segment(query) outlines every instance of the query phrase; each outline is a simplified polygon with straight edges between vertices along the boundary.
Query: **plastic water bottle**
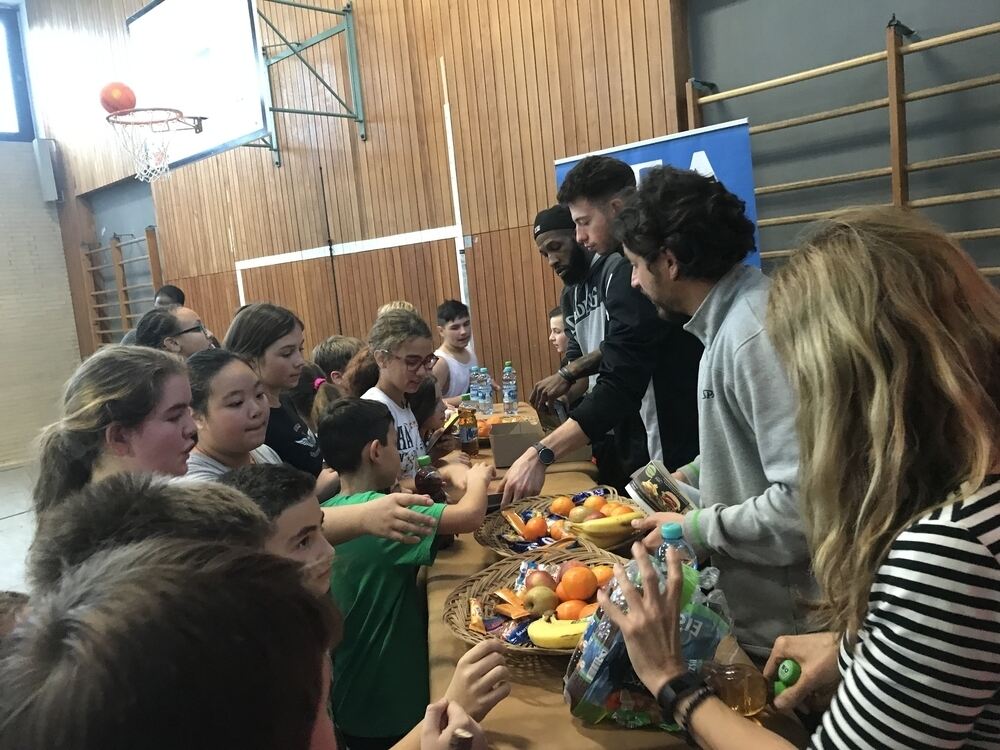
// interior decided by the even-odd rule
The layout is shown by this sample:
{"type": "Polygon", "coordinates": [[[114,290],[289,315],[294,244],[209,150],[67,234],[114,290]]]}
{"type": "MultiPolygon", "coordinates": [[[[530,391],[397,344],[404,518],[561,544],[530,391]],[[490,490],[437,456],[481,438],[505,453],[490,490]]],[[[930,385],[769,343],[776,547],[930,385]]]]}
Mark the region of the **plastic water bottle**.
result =
{"type": "Polygon", "coordinates": [[[505,415],[516,415],[518,408],[518,390],[516,370],[513,367],[511,361],[505,361],[502,379],[503,402],[505,415]]]}
{"type": "Polygon", "coordinates": [[[683,538],[683,529],[681,525],[676,523],[662,524],[660,529],[661,543],[656,556],[666,564],[668,550],[674,548],[680,551],[683,563],[695,569],[698,568],[697,556],[693,549],[683,538]]]}
{"type": "Polygon", "coordinates": [[[480,392],[481,412],[488,417],[494,413],[494,402],[492,385],[492,381],[487,367],[481,367],[479,371],[480,373],[480,392]]]}

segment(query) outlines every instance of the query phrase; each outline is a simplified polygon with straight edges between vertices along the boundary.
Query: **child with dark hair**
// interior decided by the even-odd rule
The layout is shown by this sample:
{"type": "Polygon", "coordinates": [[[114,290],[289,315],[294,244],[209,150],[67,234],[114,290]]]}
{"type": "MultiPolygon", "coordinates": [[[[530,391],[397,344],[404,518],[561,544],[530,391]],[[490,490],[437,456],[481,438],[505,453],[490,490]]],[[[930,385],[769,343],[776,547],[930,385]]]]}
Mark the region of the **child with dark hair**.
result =
{"type": "Polygon", "coordinates": [[[433,369],[433,374],[441,385],[442,395],[449,406],[457,406],[463,394],[469,392],[470,376],[473,368],[478,367],[478,360],[474,351],[470,346],[472,334],[469,308],[462,302],[455,300],[446,300],[437,308],[437,320],[438,332],[443,341],[435,353],[439,358],[433,369]]]}
{"type": "MultiPolygon", "coordinates": [[[[390,748],[419,722],[429,698],[426,626],[415,576],[417,569],[434,561],[434,538],[427,538],[410,547],[367,536],[339,545],[331,579],[331,595],[345,613],[345,639],[335,658],[333,699],[335,715],[349,747],[390,748]]],[[[319,437],[325,461],[341,474],[342,493],[325,503],[323,507],[364,506],[381,498],[381,489],[393,485],[400,471],[396,424],[388,407],[377,401],[347,398],[336,403],[320,420],[319,437]]],[[[492,466],[478,465],[468,471],[467,492],[455,505],[438,504],[416,509],[437,521],[437,534],[467,533],[479,527],[486,514],[487,485],[494,472],[492,466]]]]}
{"type": "Polygon", "coordinates": [[[334,555],[333,548],[323,534],[324,514],[316,498],[314,477],[293,467],[282,465],[256,465],[241,467],[223,476],[221,482],[243,493],[261,509],[270,521],[270,532],[264,543],[264,551],[296,560],[303,565],[304,583],[308,589],[319,595],[325,594],[329,588],[331,563],[334,555]]]}
{"type": "Polygon", "coordinates": [[[344,371],[343,382],[349,396],[359,398],[372,388],[377,385],[379,377],[379,366],[370,347],[365,345],[351,358],[344,371]]]}
{"type": "Polygon", "coordinates": [[[165,307],[171,305],[175,305],[184,306],[186,299],[184,292],[176,286],[168,284],[157,289],[154,295],[154,306],[159,307],[165,307]]]}
{"type": "Polygon", "coordinates": [[[288,398],[288,393],[298,385],[300,373],[306,363],[303,354],[304,324],[296,314],[286,308],[267,303],[255,303],[242,308],[235,316],[225,337],[224,347],[246,359],[257,373],[264,387],[270,407],[265,443],[279,455],[283,461],[319,477],[323,467],[319,449],[314,435],[288,398]]]}
{"type": "Polygon", "coordinates": [[[313,361],[321,368],[327,380],[334,385],[343,386],[344,376],[348,363],[365,345],[364,341],[358,338],[340,335],[335,335],[328,338],[313,349],[312,356],[313,361]]]}
{"type": "Polygon", "coordinates": [[[287,393],[287,400],[293,407],[298,415],[308,426],[315,435],[315,423],[313,419],[313,411],[317,395],[322,386],[327,383],[323,371],[317,364],[306,361],[300,373],[297,385],[287,393]]]}

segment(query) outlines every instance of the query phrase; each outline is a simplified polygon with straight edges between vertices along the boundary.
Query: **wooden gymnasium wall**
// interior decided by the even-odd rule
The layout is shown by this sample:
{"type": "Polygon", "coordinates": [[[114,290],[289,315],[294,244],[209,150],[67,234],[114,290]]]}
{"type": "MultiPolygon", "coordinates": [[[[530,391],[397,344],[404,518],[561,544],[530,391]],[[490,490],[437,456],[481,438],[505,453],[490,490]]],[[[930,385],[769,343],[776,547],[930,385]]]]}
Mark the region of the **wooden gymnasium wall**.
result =
{"type": "MultiPolygon", "coordinates": [[[[333,242],[345,242],[454,225],[439,58],[443,58],[448,84],[463,232],[474,237],[467,258],[476,339],[484,362],[495,369],[505,357],[515,360],[525,384],[552,372],[557,361],[547,342],[547,311],[557,303],[560,285],[536,253],[529,228],[536,211],[554,202],[554,159],[681,130],[683,84],[689,68],[683,0],[510,0],[359,0],[354,2],[368,138],[364,143],[348,120],[295,115],[276,116],[284,166],[275,169],[265,149],[241,148],[182,168],[153,186],[165,279],[186,290],[192,303],[220,337],[237,305],[235,262],[325,245],[326,239],[318,167],[324,167],[333,242]]],[[[106,81],[128,77],[123,65],[124,18],[142,5],[141,0],[33,0],[29,5],[29,46],[39,114],[48,134],[58,140],[74,196],[127,177],[129,171],[104,123],[96,93],[106,81]],[[53,68],[51,59],[74,61],[53,68]]],[[[327,259],[243,271],[247,301],[269,299],[297,309],[306,319],[309,343],[336,330],[363,336],[378,305],[397,297],[410,298],[429,320],[444,296],[458,297],[458,272],[452,240],[336,257],[334,288],[327,259]]],[[[273,67],[275,106],[324,109],[338,106],[296,59],[290,58],[273,67]]],[[[258,0],[258,6],[289,39],[306,39],[332,24],[330,16],[258,0]]],[[[348,91],[344,42],[334,38],[303,53],[339,91],[348,91]]],[[[88,230],[85,203],[70,200],[62,213],[70,264],[88,230]]],[[[265,45],[278,42],[265,26],[265,45]]]]}

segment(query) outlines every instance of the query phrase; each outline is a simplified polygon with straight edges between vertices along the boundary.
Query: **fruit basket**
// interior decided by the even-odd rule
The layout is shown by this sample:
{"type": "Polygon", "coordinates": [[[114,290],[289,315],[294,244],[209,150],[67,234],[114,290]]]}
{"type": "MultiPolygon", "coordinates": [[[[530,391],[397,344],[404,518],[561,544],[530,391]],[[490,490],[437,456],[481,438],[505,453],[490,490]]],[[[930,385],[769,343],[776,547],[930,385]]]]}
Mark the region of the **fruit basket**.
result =
{"type": "MultiPolygon", "coordinates": [[[[534,612],[529,616],[505,618],[495,614],[497,609],[516,610],[516,605],[510,605],[510,594],[517,594],[522,605],[529,603],[544,606],[544,602],[532,602],[528,597],[535,587],[518,591],[519,578],[527,578],[525,566],[535,574],[559,568],[560,584],[570,584],[561,591],[565,596],[589,592],[593,584],[590,580],[591,574],[599,587],[611,578],[611,566],[624,560],[611,553],[584,543],[579,543],[571,548],[561,544],[538,549],[520,558],[502,560],[467,578],[448,597],[445,603],[443,621],[460,640],[473,645],[489,638],[502,639],[509,653],[521,656],[544,655],[570,657],[590,618],[574,611],[583,600],[570,599],[560,602],[556,611],[567,616],[563,619],[554,617],[547,621],[534,612]],[[482,606],[483,632],[471,629],[471,615],[473,599],[482,606]],[[535,636],[543,645],[536,645],[524,634],[540,623],[541,635],[535,636]],[[520,631],[520,638],[508,638],[503,631],[508,628],[520,631]],[[568,572],[581,567],[587,570],[587,574],[568,572]],[[491,622],[497,619],[506,619],[505,623],[491,622]],[[574,609],[565,608],[564,604],[572,604],[574,609]],[[560,579],[568,573],[566,581],[560,579]]],[[[595,611],[596,604],[588,605],[595,611]]]]}
{"type": "Polygon", "coordinates": [[[476,541],[503,557],[519,557],[528,552],[545,547],[568,537],[581,539],[598,548],[626,552],[630,544],[643,535],[631,529],[631,520],[643,516],[643,511],[617,493],[613,487],[599,486],[572,496],[540,496],[526,499],[514,504],[504,511],[490,514],[474,534],[476,541]],[[529,524],[532,518],[544,518],[545,532],[538,536],[543,522],[536,520],[532,528],[529,524]],[[518,528],[518,520],[530,533],[525,537],[524,529],[518,528]],[[573,517],[585,518],[589,512],[589,520],[578,521],[573,517]]]}

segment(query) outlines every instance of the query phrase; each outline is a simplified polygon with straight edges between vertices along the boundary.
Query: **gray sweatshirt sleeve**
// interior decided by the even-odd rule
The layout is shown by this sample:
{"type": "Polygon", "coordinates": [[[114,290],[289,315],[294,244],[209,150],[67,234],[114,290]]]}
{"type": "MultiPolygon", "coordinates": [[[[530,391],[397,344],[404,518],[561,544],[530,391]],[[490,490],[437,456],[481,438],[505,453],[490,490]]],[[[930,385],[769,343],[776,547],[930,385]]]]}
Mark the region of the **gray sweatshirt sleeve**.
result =
{"type": "MultiPolygon", "coordinates": [[[[796,402],[792,388],[767,336],[763,332],[745,343],[736,353],[731,396],[746,424],[756,437],[757,450],[765,478],[771,484],[759,495],[743,499],[725,498],[731,505],[716,504],[691,511],[685,518],[684,535],[700,554],[722,553],[734,559],[756,564],[786,566],[809,561],[809,550],[803,531],[798,502],[798,480],[799,454],[795,422],[796,402]]],[[[711,503],[713,499],[702,494],[702,503],[711,503]]]]}

